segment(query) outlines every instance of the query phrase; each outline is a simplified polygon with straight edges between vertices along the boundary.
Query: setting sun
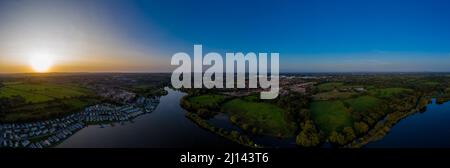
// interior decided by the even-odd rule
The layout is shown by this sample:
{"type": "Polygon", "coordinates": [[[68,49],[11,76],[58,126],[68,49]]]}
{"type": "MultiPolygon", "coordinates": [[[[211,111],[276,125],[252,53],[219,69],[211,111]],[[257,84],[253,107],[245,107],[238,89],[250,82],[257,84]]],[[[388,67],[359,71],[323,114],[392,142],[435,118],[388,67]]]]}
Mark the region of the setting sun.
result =
{"type": "Polygon", "coordinates": [[[31,55],[29,59],[29,62],[33,70],[40,73],[48,72],[53,64],[53,59],[51,55],[47,52],[36,52],[31,55]]]}

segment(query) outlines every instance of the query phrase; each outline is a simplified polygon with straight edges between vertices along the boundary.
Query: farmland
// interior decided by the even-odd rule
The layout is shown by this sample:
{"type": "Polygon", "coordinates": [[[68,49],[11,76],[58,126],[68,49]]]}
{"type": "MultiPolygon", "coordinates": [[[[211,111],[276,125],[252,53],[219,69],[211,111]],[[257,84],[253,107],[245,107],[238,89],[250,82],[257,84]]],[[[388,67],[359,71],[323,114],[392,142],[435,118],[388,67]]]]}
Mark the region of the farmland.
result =
{"type": "Polygon", "coordinates": [[[329,83],[324,83],[317,86],[318,89],[320,89],[318,90],[322,92],[329,91],[340,88],[341,87],[345,84],[344,83],[338,82],[331,82],[329,83]]]}
{"type": "Polygon", "coordinates": [[[218,106],[219,106],[219,104],[223,102],[225,98],[221,95],[211,94],[207,94],[209,95],[202,95],[190,98],[189,101],[191,102],[192,108],[198,109],[201,108],[214,108],[218,106]]]}
{"type": "Polygon", "coordinates": [[[27,103],[39,103],[65,98],[71,98],[75,97],[86,96],[90,94],[88,90],[80,87],[67,85],[43,84],[31,84],[16,83],[12,84],[5,84],[5,86],[0,89],[0,97],[7,97],[20,96],[25,99],[27,103]]]}
{"type": "Polygon", "coordinates": [[[15,105],[4,111],[0,120],[4,122],[26,121],[30,121],[50,118],[67,114],[79,111],[85,107],[99,101],[90,97],[94,94],[87,89],[70,84],[66,85],[47,83],[31,83],[14,82],[10,83],[6,83],[0,90],[0,98],[7,100],[14,101],[15,105]]]}
{"type": "Polygon", "coordinates": [[[281,137],[292,136],[296,128],[294,124],[285,117],[285,110],[279,107],[272,104],[257,102],[252,102],[240,99],[235,99],[223,104],[222,111],[229,113],[232,117],[233,122],[248,130],[253,130],[249,128],[253,128],[257,129],[253,132],[260,132],[264,134],[272,135],[281,137]]]}
{"type": "Polygon", "coordinates": [[[374,97],[370,96],[361,96],[359,97],[351,99],[348,99],[344,101],[354,112],[365,112],[370,109],[375,108],[380,102],[381,104],[380,100],[374,97]]]}
{"type": "Polygon", "coordinates": [[[344,127],[353,125],[352,124],[352,120],[351,115],[347,109],[341,101],[319,101],[311,103],[311,108],[312,116],[314,120],[318,125],[320,129],[321,129],[327,133],[331,133],[333,131],[342,130],[344,127]]]}

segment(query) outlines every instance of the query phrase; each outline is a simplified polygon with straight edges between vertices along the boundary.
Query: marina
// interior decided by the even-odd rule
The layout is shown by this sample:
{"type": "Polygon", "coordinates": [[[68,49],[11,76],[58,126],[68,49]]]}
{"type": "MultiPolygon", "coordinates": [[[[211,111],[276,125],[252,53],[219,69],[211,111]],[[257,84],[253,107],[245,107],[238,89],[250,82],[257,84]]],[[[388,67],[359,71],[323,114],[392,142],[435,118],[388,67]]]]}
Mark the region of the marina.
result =
{"type": "Polygon", "coordinates": [[[122,124],[144,114],[152,112],[156,108],[159,103],[159,98],[148,98],[140,97],[135,102],[120,106],[109,104],[98,104],[93,106],[87,107],[81,112],[64,117],[50,120],[26,123],[0,124],[0,147],[19,148],[37,148],[50,147],[58,144],[80,130],[90,125],[99,125],[103,128],[105,124],[121,123],[122,124]]]}

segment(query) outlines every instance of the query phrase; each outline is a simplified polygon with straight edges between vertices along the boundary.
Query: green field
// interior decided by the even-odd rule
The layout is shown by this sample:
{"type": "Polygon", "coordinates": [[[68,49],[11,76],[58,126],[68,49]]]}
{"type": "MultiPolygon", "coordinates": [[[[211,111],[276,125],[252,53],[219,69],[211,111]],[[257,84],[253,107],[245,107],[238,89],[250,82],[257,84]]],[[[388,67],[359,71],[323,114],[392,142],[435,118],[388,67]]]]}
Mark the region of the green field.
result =
{"type": "Polygon", "coordinates": [[[318,88],[320,92],[330,91],[336,89],[338,89],[344,85],[343,83],[339,82],[332,82],[328,83],[324,83],[317,86],[317,88],[318,88]]]}
{"type": "Polygon", "coordinates": [[[0,97],[22,96],[27,102],[32,103],[38,103],[45,102],[57,99],[84,96],[89,94],[89,91],[83,88],[78,87],[74,86],[67,86],[51,84],[29,84],[16,83],[12,84],[6,84],[4,87],[0,88],[0,97]]]}
{"type": "Polygon", "coordinates": [[[99,101],[95,99],[88,99],[90,98],[82,99],[75,98],[71,99],[65,99],[61,101],[55,101],[26,105],[12,109],[14,111],[1,117],[0,121],[5,122],[30,121],[34,121],[51,118],[63,116],[72,113],[78,112],[82,110],[85,106],[93,105],[99,101]]]}
{"type": "Polygon", "coordinates": [[[329,133],[336,130],[342,130],[344,127],[353,125],[352,124],[352,117],[344,105],[342,101],[316,101],[311,103],[311,105],[310,109],[312,113],[312,116],[314,120],[318,125],[321,130],[328,134],[329,133]]]}
{"type": "Polygon", "coordinates": [[[315,101],[311,103],[310,108],[313,118],[318,125],[320,129],[327,133],[331,133],[333,131],[341,131],[344,127],[353,125],[353,120],[352,113],[364,113],[371,109],[377,108],[381,104],[381,100],[375,97],[369,95],[365,95],[354,98],[336,100],[330,101],[315,101]]]}
{"type": "Polygon", "coordinates": [[[380,100],[374,97],[370,96],[361,96],[356,98],[345,100],[344,102],[349,105],[350,108],[355,112],[365,112],[369,109],[375,108],[380,102],[380,100]]]}
{"type": "Polygon", "coordinates": [[[422,84],[433,86],[436,86],[442,83],[438,82],[432,81],[427,81],[422,84]]]}
{"type": "Polygon", "coordinates": [[[261,129],[263,134],[278,136],[283,137],[290,136],[294,134],[296,128],[295,124],[291,122],[286,120],[285,116],[285,111],[277,106],[272,104],[266,103],[251,102],[240,99],[234,99],[224,104],[221,111],[227,112],[231,114],[231,116],[236,116],[238,120],[240,126],[246,124],[251,127],[261,129]]]}
{"type": "Polygon", "coordinates": [[[8,113],[2,114],[0,121],[5,122],[30,121],[52,118],[53,117],[62,116],[71,113],[80,111],[86,106],[94,104],[100,100],[92,98],[87,98],[94,95],[89,90],[79,87],[71,85],[43,84],[27,84],[16,82],[12,83],[7,83],[2,87],[0,89],[0,97],[8,98],[15,96],[20,96],[24,98],[26,103],[9,108],[8,113]],[[79,98],[84,95],[86,97],[79,98]]]}
{"type": "Polygon", "coordinates": [[[34,94],[26,91],[23,91],[15,89],[8,87],[2,87],[4,88],[0,88],[0,97],[5,97],[7,98],[15,96],[20,96],[24,98],[27,102],[34,103],[44,102],[49,101],[54,99],[45,95],[38,94],[34,94]]]}
{"type": "Polygon", "coordinates": [[[330,92],[325,92],[319,93],[315,95],[313,95],[313,98],[316,100],[325,100],[340,99],[344,99],[349,98],[355,95],[357,95],[357,93],[351,92],[346,92],[332,91],[328,91],[330,92]]]}
{"type": "Polygon", "coordinates": [[[222,95],[210,94],[206,94],[208,95],[202,95],[189,98],[189,101],[192,107],[192,108],[196,109],[205,108],[211,108],[218,107],[219,104],[225,100],[225,97],[222,95]]]}
{"type": "Polygon", "coordinates": [[[403,88],[386,88],[382,89],[376,89],[369,91],[370,94],[380,98],[390,98],[390,97],[398,95],[398,94],[411,92],[414,90],[403,88]]]}

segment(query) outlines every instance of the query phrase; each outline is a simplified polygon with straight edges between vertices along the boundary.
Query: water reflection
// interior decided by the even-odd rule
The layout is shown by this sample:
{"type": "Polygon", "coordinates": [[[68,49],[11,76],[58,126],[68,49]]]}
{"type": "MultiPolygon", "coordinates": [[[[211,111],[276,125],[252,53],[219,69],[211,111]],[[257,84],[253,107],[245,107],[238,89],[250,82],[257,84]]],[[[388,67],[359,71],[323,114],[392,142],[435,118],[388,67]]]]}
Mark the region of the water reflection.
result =
{"type": "Polygon", "coordinates": [[[382,140],[368,144],[366,147],[373,148],[371,147],[402,148],[438,148],[442,147],[449,148],[450,146],[450,102],[442,104],[437,104],[435,99],[433,99],[431,104],[428,105],[424,111],[417,113],[402,120],[392,128],[389,134],[385,136],[382,140]]]}
{"type": "MultiPolygon", "coordinates": [[[[228,140],[203,129],[185,117],[186,111],[179,106],[179,99],[186,94],[184,93],[167,88],[168,95],[161,97],[160,103],[157,108],[153,113],[143,115],[135,119],[130,123],[101,126],[97,125],[84,128],[57,146],[61,148],[74,147],[137,147],[160,148],[188,148],[192,147],[209,148],[219,148],[240,147],[240,146],[228,140]]],[[[397,124],[392,128],[390,133],[381,140],[376,142],[370,143],[365,147],[450,147],[450,114],[450,102],[438,105],[434,98],[432,104],[428,105],[424,112],[418,113],[408,117],[397,124]]],[[[284,139],[267,136],[249,135],[254,141],[267,147],[295,147],[295,137],[284,139]]],[[[216,126],[223,128],[229,131],[234,130],[242,131],[240,128],[230,123],[228,116],[225,114],[220,114],[208,121],[216,126]]]]}
{"type": "Polygon", "coordinates": [[[186,94],[184,93],[167,88],[164,88],[168,91],[168,95],[161,97],[160,103],[154,112],[139,117],[135,119],[130,123],[110,125],[103,128],[97,125],[87,127],[79,131],[56,147],[62,148],[73,147],[87,148],[92,147],[137,147],[160,148],[170,148],[211,147],[216,148],[237,147],[238,145],[219,136],[200,128],[187,118],[185,116],[186,111],[180,107],[179,102],[180,98],[186,94]]]}

